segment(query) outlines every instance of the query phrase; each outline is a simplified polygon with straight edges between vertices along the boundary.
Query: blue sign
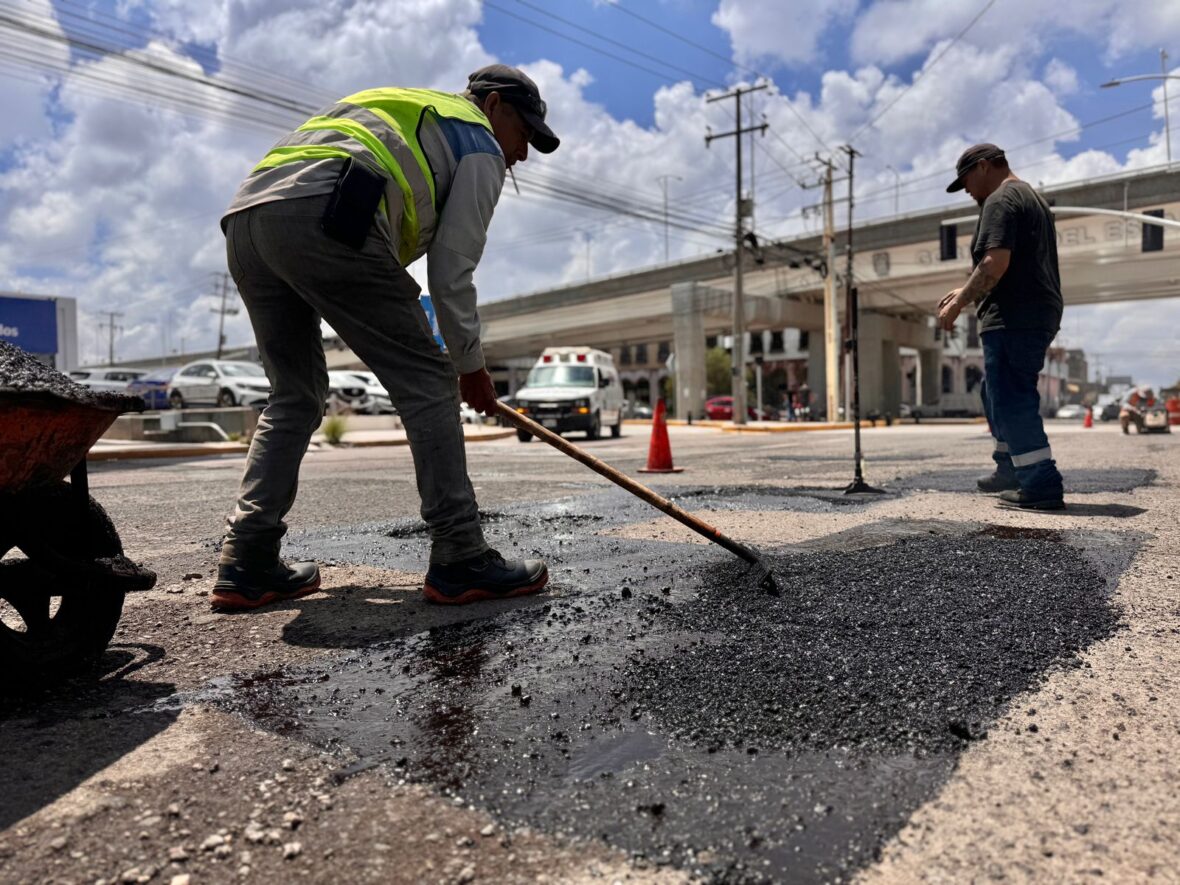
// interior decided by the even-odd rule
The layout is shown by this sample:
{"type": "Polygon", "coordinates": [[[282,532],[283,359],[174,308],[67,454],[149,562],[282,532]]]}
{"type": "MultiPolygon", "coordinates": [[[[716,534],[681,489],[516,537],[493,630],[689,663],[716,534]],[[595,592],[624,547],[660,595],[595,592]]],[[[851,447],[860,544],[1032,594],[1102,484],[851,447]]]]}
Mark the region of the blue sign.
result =
{"type": "Polygon", "coordinates": [[[56,354],[58,350],[58,333],[55,301],[46,299],[34,299],[2,296],[0,300],[0,340],[13,344],[30,353],[39,354],[56,354]]]}
{"type": "Polygon", "coordinates": [[[439,327],[437,315],[433,306],[430,294],[422,294],[420,297],[420,303],[425,313],[433,335],[441,350],[445,353],[447,348],[439,327]]]}

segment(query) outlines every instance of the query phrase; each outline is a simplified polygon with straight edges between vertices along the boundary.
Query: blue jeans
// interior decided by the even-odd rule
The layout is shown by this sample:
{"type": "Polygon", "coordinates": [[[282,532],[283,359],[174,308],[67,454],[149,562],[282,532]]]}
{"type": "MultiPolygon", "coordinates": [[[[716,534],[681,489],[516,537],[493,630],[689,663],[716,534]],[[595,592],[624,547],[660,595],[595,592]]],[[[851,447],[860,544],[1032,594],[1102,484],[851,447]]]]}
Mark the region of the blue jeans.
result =
{"type": "Polygon", "coordinates": [[[984,354],[985,383],[982,392],[983,403],[995,442],[994,460],[1000,473],[1014,473],[1022,491],[1034,494],[1061,494],[1062,478],[1053,459],[1039,409],[1038,376],[1055,333],[1030,330],[993,330],[981,334],[984,354]]]}

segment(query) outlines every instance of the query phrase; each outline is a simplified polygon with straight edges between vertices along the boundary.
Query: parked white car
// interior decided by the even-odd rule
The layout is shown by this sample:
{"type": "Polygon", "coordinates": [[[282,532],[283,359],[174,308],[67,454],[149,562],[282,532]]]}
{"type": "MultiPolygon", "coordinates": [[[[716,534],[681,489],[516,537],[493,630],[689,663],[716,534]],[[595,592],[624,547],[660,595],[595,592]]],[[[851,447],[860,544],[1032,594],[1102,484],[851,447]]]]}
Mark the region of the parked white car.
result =
{"type": "Polygon", "coordinates": [[[169,401],[172,408],[183,408],[196,405],[227,407],[242,406],[265,407],[271,391],[270,384],[261,365],[252,362],[220,360],[213,359],[191,362],[181,367],[173,377],[169,389],[169,401]]]}
{"type": "Polygon", "coordinates": [[[373,414],[396,414],[390,395],[374,373],[362,370],[342,370],[329,372],[329,376],[350,376],[354,379],[358,380],[365,386],[367,394],[371,401],[369,412],[373,414]]]}
{"type": "Polygon", "coordinates": [[[1083,419],[1088,409],[1087,406],[1080,404],[1068,404],[1060,407],[1056,412],[1054,416],[1058,419],[1079,420],[1083,419]]]}
{"type": "Polygon", "coordinates": [[[69,377],[76,382],[97,392],[124,393],[128,384],[146,374],[150,370],[113,366],[104,367],[82,367],[69,372],[69,377]]]}
{"type": "Polygon", "coordinates": [[[344,412],[361,414],[374,411],[374,403],[366,382],[351,371],[333,370],[328,372],[329,380],[329,391],[325,406],[329,414],[344,412]]]}
{"type": "Polygon", "coordinates": [[[463,424],[482,425],[484,421],[484,416],[477,411],[466,402],[460,402],[460,419],[463,424]]]}

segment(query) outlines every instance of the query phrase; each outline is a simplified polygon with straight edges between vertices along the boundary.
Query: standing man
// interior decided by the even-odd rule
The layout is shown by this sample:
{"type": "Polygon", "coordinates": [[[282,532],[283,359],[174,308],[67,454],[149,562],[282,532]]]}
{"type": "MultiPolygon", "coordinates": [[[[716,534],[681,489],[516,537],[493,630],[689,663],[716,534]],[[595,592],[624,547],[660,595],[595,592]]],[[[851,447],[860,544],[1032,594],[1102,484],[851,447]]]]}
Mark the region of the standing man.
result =
{"type": "Polygon", "coordinates": [[[229,268],[248,311],[272,392],[251,445],[237,503],[223,545],[212,604],[219,609],[250,609],[313,592],[320,585],[316,563],[285,564],[278,556],[287,513],[294,503],[301,460],[322,417],[328,384],[320,323],[324,319],[380,379],[400,413],[412,450],[422,514],[433,542],[423,591],[428,601],[456,604],[535,593],[547,583],[547,568],[541,560],[505,561],[483,538],[474,492],[466,471],[463,433],[458,415],[460,397],[485,414],[493,413],[497,396],[484,362],[473,278],[508,167],[527,158],[529,145],[546,154],[560,143],[545,122],[546,108],[535,83],[518,69],[494,64],[472,74],[464,95],[419,89],[379,88],[356,93],[323,110],[272,147],[241,185],[223,219],[229,268]],[[430,290],[449,355],[440,352],[419,302],[420,287],[404,268],[426,254],[430,290]]]}
{"type": "Polygon", "coordinates": [[[1063,509],[1063,485],[1044,430],[1037,382],[1048,348],[1059,328],[1063,310],[1054,222],[1050,208],[1034,189],[1011,172],[1003,150],[992,144],[980,144],[966,150],[957,162],[957,175],[946,192],[965,190],[982,208],[971,248],[974,269],[966,285],[947,294],[939,305],[940,326],[949,332],[964,306],[977,305],[985,363],[984,406],[995,441],[996,472],[978,482],[981,491],[998,492],[1004,504],[1027,509],[1063,509]]]}

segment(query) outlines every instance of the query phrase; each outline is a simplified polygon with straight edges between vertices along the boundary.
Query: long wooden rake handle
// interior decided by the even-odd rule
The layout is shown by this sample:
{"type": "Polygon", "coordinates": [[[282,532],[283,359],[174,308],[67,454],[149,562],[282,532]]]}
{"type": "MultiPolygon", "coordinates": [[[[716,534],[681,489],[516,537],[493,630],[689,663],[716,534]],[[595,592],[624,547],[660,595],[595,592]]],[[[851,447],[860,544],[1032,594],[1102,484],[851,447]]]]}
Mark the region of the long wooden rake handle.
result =
{"type": "Polygon", "coordinates": [[[497,401],[496,406],[497,412],[519,429],[534,435],[618,485],[709,540],[720,545],[747,562],[766,568],[760,556],[752,549],[728,537],[712,526],[689,513],[651,489],[569,442],[525,415],[519,413],[503,402],[497,401]]]}

